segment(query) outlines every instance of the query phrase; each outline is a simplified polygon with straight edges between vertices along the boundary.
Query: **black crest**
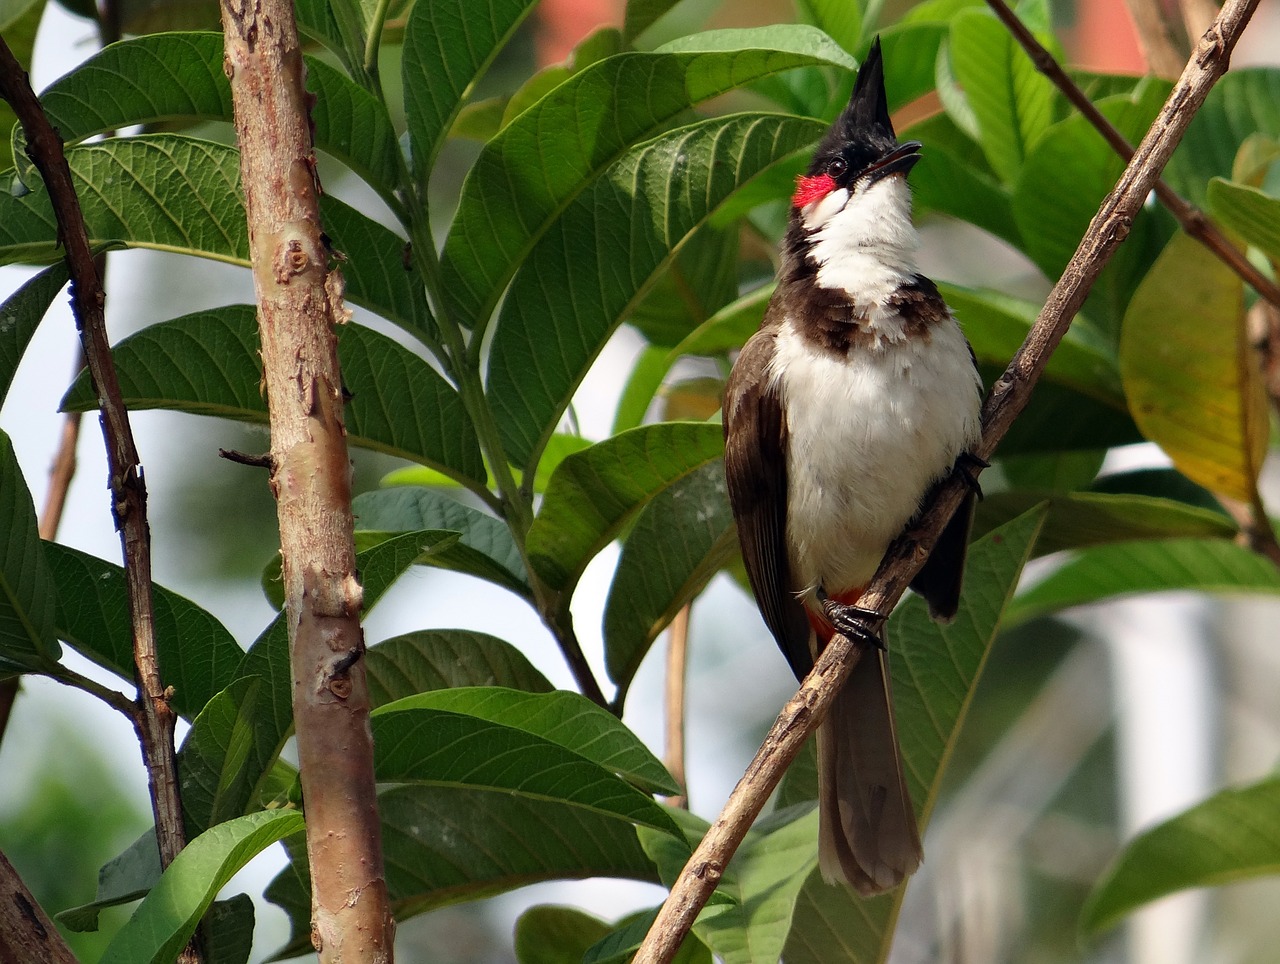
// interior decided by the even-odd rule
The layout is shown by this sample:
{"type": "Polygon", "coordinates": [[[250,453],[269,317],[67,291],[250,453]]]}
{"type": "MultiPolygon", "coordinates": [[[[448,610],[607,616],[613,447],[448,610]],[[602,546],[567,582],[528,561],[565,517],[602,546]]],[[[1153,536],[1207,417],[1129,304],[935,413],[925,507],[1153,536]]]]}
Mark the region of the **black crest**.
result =
{"type": "Polygon", "coordinates": [[[822,140],[816,152],[809,173],[814,174],[825,169],[829,161],[837,156],[844,157],[851,172],[856,172],[892,151],[898,145],[887,105],[881,44],[878,36],[873,40],[867,55],[860,67],[849,103],[822,140]]]}

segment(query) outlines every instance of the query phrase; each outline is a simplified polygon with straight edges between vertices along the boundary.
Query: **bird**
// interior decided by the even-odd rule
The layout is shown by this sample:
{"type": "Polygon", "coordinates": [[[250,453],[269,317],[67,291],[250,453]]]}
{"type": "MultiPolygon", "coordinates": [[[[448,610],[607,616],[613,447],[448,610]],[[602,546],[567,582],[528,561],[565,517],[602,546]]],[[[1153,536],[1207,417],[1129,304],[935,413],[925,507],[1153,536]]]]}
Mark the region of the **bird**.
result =
{"type": "Polygon", "coordinates": [[[913,223],[907,175],[922,156],[919,142],[898,143],[887,106],[882,48],[877,36],[858,71],[849,103],[820,142],[806,173],[797,178],[781,252],[777,283],[759,329],[746,343],[733,364],[723,400],[726,484],[748,578],[764,621],[799,680],[837,630],[869,644],[817,731],[819,864],[824,879],[869,895],[893,889],[921,865],[923,853],[894,723],[884,620],[855,605],[891,543],[917,515],[931,489],[957,471],[972,484],[911,587],[925,597],[932,617],[945,622],[956,615],[977,484],[972,468],[987,464],[971,452],[980,437],[981,380],[971,347],[935,284],[917,270],[918,233],[913,223]]]}

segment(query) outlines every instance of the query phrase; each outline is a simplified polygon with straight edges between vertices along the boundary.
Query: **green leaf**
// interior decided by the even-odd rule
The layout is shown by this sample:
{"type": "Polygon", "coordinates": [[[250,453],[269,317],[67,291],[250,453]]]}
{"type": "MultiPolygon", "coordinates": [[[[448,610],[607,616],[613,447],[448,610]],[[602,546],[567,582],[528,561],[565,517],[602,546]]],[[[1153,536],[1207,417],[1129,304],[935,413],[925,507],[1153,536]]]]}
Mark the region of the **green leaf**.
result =
{"type": "Polygon", "coordinates": [[[420,708],[462,714],[510,727],[546,740],[573,752],[624,778],[646,791],[670,795],[680,791],[668,772],[636,736],[611,713],[575,692],[530,693],[508,688],[475,686],[436,690],[412,696],[382,707],[373,716],[420,708]]]}
{"type": "Polygon", "coordinates": [[[1146,437],[1160,445],[1184,475],[1212,491],[1246,502],[1252,500],[1266,449],[1269,426],[1267,402],[1261,371],[1247,332],[1241,279],[1227,266],[1205,253],[1201,246],[1187,235],[1176,235],[1135,294],[1124,320],[1120,349],[1121,370],[1133,417],[1146,437]]]}
{"type": "Polygon", "coordinates": [[[821,32],[807,26],[783,25],[756,29],[713,31],[686,37],[653,52],[624,53],[589,66],[511,122],[482,152],[468,175],[442,259],[445,292],[455,318],[468,325],[484,324],[505,288],[538,241],[570,205],[632,146],[666,129],[694,105],[765,76],[806,65],[827,64],[852,69],[853,60],[821,32]]]}
{"type": "Polygon", "coordinates": [[[420,695],[381,708],[371,716],[376,750],[375,773],[380,782],[448,785],[504,792],[539,800],[556,801],[592,813],[652,827],[673,834],[678,832],[664,810],[652,799],[600,765],[552,741],[516,727],[457,712],[423,707],[415,703],[450,693],[446,690],[420,695]]]}
{"type": "Polygon", "coordinates": [[[671,350],[667,358],[668,367],[682,355],[702,355],[717,356],[738,348],[760,327],[769,301],[776,289],[776,283],[770,282],[743,295],[715,313],[671,350]]]}
{"type": "MultiPolygon", "coordinates": [[[[282,747],[292,729],[292,704],[293,674],[290,667],[288,634],[285,614],[280,614],[273,620],[244,655],[235,671],[233,679],[256,677],[263,681],[255,705],[255,724],[252,730],[253,746],[246,758],[247,779],[236,784],[245,794],[226,801],[226,808],[246,810],[269,779],[282,747]]],[[[436,546],[457,539],[456,533],[426,531],[395,536],[357,554],[357,567],[362,584],[365,616],[369,613],[394,582],[413,564],[436,546]]]]}
{"type": "Polygon", "coordinates": [[[212,828],[191,842],[176,858],[127,923],[120,929],[101,959],[104,964],[135,964],[172,961],[187,942],[219,891],[250,859],[283,837],[302,828],[304,820],[299,812],[278,810],[250,814],[212,828]]]}
{"type": "Polygon", "coordinates": [[[32,277],[0,305],[0,405],[5,400],[17,368],[30,341],[48,309],[68,280],[68,271],[64,262],[60,261],[32,277]]]}
{"type": "Polygon", "coordinates": [[[655,639],[684,605],[690,602],[737,551],[737,536],[725,486],[723,462],[715,459],[657,493],[642,510],[624,544],[606,602],[604,620],[605,654],[609,677],[619,686],[618,706],[655,639]]]}
{"type": "Polygon", "coordinates": [[[258,775],[245,767],[253,745],[253,731],[256,720],[256,704],[262,681],[255,677],[241,677],[212,698],[197,715],[178,755],[180,793],[187,836],[192,838],[210,827],[241,815],[251,794],[249,787],[258,775]]]}
{"type": "Polygon", "coordinates": [[[1081,928],[1094,935],[1111,927],[1136,908],[1158,898],[1187,888],[1215,886],[1280,873],[1280,777],[1272,776],[1250,786],[1228,789],[1135,837],[1116,858],[1090,894],[1081,915],[1081,928]]]}
{"type": "Polygon", "coordinates": [[[20,672],[58,661],[61,652],[56,636],[57,583],[53,578],[39,535],[34,506],[8,435],[0,430],[0,543],[0,671],[11,670],[20,672]]]}
{"type": "MultiPolygon", "coordinates": [[[[1067,451],[1042,455],[1011,456],[997,460],[999,473],[1010,489],[1043,492],[1068,492],[1089,487],[1097,477],[1105,461],[1107,453],[1103,448],[1093,450],[1067,451]]],[[[984,478],[984,487],[988,493],[995,491],[988,487],[984,478]]]]}
{"type": "Polygon", "coordinates": [[[629,313],[627,323],[638,330],[651,344],[669,346],[677,344],[691,331],[719,309],[737,297],[738,279],[739,228],[736,224],[724,231],[709,224],[694,232],[656,279],[646,295],[629,313]]]}
{"type": "MultiPolygon", "coordinates": [[[[812,804],[805,804],[768,818],[750,832],[734,856],[716,892],[732,899],[706,908],[694,925],[694,932],[724,964],[773,964],[781,959],[791,926],[796,897],[817,863],[816,846],[818,815],[812,804]]],[[[676,851],[642,831],[641,838],[658,865],[665,882],[672,882],[684,864],[676,851]]]]}
{"type": "MultiPolygon", "coordinates": [[[[129,681],[134,678],[131,622],[124,569],[102,559],[56,543],[44,543],[44,551],[58,592],[57,635],[85,656],[129,681]]],[[[158,585],[153,585],[154,627],[162,682],[175,689],[171,704],[182,717],[192,719],[213,696],[229,684],[244,653],[226,628],[213,616],[193,602],[158,585]]]]}
{"type": "Polygon", "coordinates": [[[535,5],[533,0],[441,0],[415,4],[407,20],[402,69],[407,124],[412,146],[413,166],[418,183],[424,190],[438,151],[461,106],[477,80],[535,5]]]}
{"type": "MultiPolygon", "coordinates": [[[[950,754],[953,750],[1000,621],[1044,519],[1044,509],[1034,509],[971,544],[964,587],[956,620],[947,626],[931,622],[923,600],[912,595],[891,616],[889,637],[894,704],[906,778],[924,828],[936,803],[950,754]]],[[[791,964],[828,964],[832,961],[877,962],[887,957],[904,888],[869,899],[858,899],[847,888],[827,885],[816,871],[809,876],[796,902],[793,921],[783,957],[791,964]]]]}
{"type": "Polygon", "coordinates": [[[149,828],[125,850],[102,866],[99,872],[95,899],[88,903],[67,909],[56,914],[56,918],[69,929],[76,932],[97,931],[100,911],[104,908],[132,902],[141,898],[154,886],[161,876],[160,855],[154,828],[149,828]]]}
{"type": "MultiPolygon", "coordinates": [[[[390,788],[379,795],[389,895],[396,918],[402,920],[436,907],[497,894],[541,880],[610,877],[656,882],[657,874],[638,842],[633,824],[552,801],[456,787],[415,785],[390,788]]],[[[303,953],[309,950],[310,902],[304,850],[294,853],[294,863],[267,887],[267,898],[287,909],[294,936],[282,952],[303,953]]]]}
{"type": "Polygon", "coordinates": [[[565,458],[553,474],[539,512],[525,540],[530,563],[550,587],[561,592],[570,591],[590,560],[613,539],[634,513],[664,488],[723,454],[723,431],[718,424],[669,422],[648,425],[614,436],[583,451],[565,458]]]}
{"type": "Polygon", "coordinates": [[[1106,475],[1096,479],[1091,488],[1095,492],[1143,495],[1178,501],[1225,516],[1220,503],[1208,491],[1192,482],[1173,468],[1160,469],[1143,469],[1106,475]]]}
{"type": "Polygon", "coordinates": [[[612,929],[605,922],[576,908],[547,905],[530,907],[517,920],[515,927],[515,955],[519,964],[564,964],[581,961],[588,949],[606,935],[612,929]]]}
{"type": "MultiPolygon", "coordinates": [[[[632,960],[657,916],[658,907],[648,911],[638,912],[622,919],[614,929],[590,948],[581,959],[581,964],[627,964],[632,960]]],[[[672,964],[712,964],[713,960],[710,952],[695,933],[688,933],[672,959],[672,964]]]]}
{"type": "Polygon", "coordinates": [[[978,121],[983,149],[991,166],[1004,182],[1012,182],[1018,175],[1027,156],[1051,124],[1056,92],[1051,82],[1040,74],[1017,42],[989,11],[962,12],[951,22],[950,43],[951,64],[978,121]]]}
{"type": "Polygon", "coordinates": [[[1209,183],[1207,200],[1211,212],[1221,225],[1236,233],[1248,243],[1258,248],[1274,263],[1280,262],[1280,201],[1257,188],[1228,181],[1222,178],[1215,178],[1209,183]]]}
{"type": "Polygon", "coordinates": [[[1280,137],[1280,68],[1267,67],[1232,69],[1213,87],[1201,109],[1197,113],[1165,171],[1165,181],[1194,204],[1203,203],[1212,178],[1231,176],[1237,152],[1247,138],[1260,134],[1275,138],[1280,137]]]}
{"type": "Polygon", "coordinates": [[[513,281],[492,342],[487,390],[508,455],[519,465],[536,458],[589,366],[617,325],[683,241],[739,185],[821,133],[815,122],[775,115],[743,114],[701,122],[664,135],[628,153],[571,205],[538,242],[513,281]],[[553,329],[558,335],[553,340],[544,334],[553,329]]]}
{"type": "MultiPolygon", "coordinates": [[[[1021,346],[1039,314],[1038,305],[985,289],[969,289],[943,282],[938,288],[960,322],[979,362],[1004,367],[1021,346]]],[[[1118,360],[1112,347],[1085,323],[1072,324],[1051,357],[1044,374],[1045,379],[1101,402],[1121,413],[1127,412],[1127,408],[1120,380],[1118,360]]]]}
{"type": "Polygon", "coordinates": [[[679,0],[628,0],[625,11],[623,35],[627,43],[631,43],[679,2],[679,0]]]}
{"type": "Polygon", "coordinates": [[[460,629],[421,630],[390,638],[369,648],[365,662],[371,701],[375,707],[415,694],[453,687],[482,686],[504,687],[538,693],[551,692],[552,684],[511,644],[488,634],[460,629]]]}
{"type": "Polygon", "coordinates": [[[227,900],[215,901],[203,923],[202,931],[206,941],[206,960],[220,964],[247,964],[253,943],[255,920],[254,902],[247,894],[241,893],[227,900]]]}
{"type": "Polygon", "coordinates": [[[1073,606],[1087,604],[1119,596],[1182,589],[1221,593],[1280,593],[1280,571],[1260,555],[1223,539],[1178,538],[1097,546],[1080,552],[1075,558],[1016,598],[1005,621],[1010,625],[1073,606]]]}
{"type": "Polygon", "coordinates": [[[360,494],[352,503],[359,530],[394,532],[434,529],[459,531],[461,540],[449,549],[430,555],[428,564],[467,573],[491,581],[527,599],[533,598],[524,564],[508,526],[500,520],[429,488],[399,486],[360,494]]]}
{"type": "Polygon", "coordinates": [[[1138,540],[1175,537],[1232,539],[1238,530],[1223,514],[1168,499],[1140,495],[1085,492],[1040,492],[1019,490],[990,494],[977,506],[973,532],[980,534],[990,531],[1042,503],[1047,505],[1048,513],[1035,547],[1035,555],[1043,555],[1067,549],[1138,540]]]}
{"type": "MultiPolygon", "coordinates": [[[[0,11],[0,31],[17,61],[29,69],[32,63],[36,36],[45,8],[44,0],[10,0],[0,11]]],[[[16,159],[12,152],[10,140],[2,135],[14,127],[18,119],[6,101],[0,100],[0,171],[13,166],[16,159]]]]}
{"type": "MultiPolygon", "coordinates": [[[[50,85],[41,95],[42,105],[67,144],[76,144],[98,134],[133,125],[208,120],[231,122],[233,115],[230,86],[223,68],[223,38],[219,32],[170,32],[137,37],[111,44],[50,85]]],[[[307,87],[316,97],[310,112],[316,147],[350,167],[396,206],[393,191],[397,181],[396,136],[384,104],[323,60],[307,56],[305,60],[307,87]]]]}
{"type": "MultiPolygon", "coordinates": [[[[343,411],[349,443],[426,464],[461,480],[482,480],[485,472],[474,432],[457,393],[424,360],[386,336],[354,323],[337,328],[339,355],[344,384],[353,394],[343,411]]],[[[266,403],[260,388],[261,374],[256,313],[251,305],[231,305],[187,315],[146,328],[117,344],[113,351],[126,404],[133,409],[163,408],[265,423],[266,403]]],[[[87,374],[81,374],[63,401],[64,409],[86,411],[96,403],[87,374]]]]}
{"type": "MultiPolygon", "coordinates": [[[[1125,165],[1084,117],[1075,113],[1047,130],[1028,155],[1013,188],[1013,212],[1026,253],[1050,280],[1056,280],[1069,261],[1101,203],[1114,186],[1125,165]]],[[[1085,314],[1108,332],[1115,332],[1135,287],[1175,229],[1172,219],[1160,208],[1139,211],[1126,238],[1099,279],[1086,304],[1085,314]]],[[[1133,144],[1144,134],[1162,106],[1168,87],[1154,81],[1139,87],[1132,96],[1108,97],[1095,105],[1133,144]]]]}
{"type": "MultiPolygon", "coordinates": [[[[185,136],[157,134],[109,140],[68,149],[67,157],[93,245],[120,242],[126,245],[200,256],[248,267],[249,258],[245,219],[239,188],[239,154],[234,148],[185,136]]],[[[422,331],[429,325],[424,292],[413,274],[403,269],[403,239],[332,196],[321,197],[322,222],[335,250],[351,256],[343,265],[347,299],[385,316],[410,331],[422,331]]],[[[0,262],[51,260],[57,255],[57,230],[47,194],[39,184],[21,198],[0,192],[0,262]]]]}

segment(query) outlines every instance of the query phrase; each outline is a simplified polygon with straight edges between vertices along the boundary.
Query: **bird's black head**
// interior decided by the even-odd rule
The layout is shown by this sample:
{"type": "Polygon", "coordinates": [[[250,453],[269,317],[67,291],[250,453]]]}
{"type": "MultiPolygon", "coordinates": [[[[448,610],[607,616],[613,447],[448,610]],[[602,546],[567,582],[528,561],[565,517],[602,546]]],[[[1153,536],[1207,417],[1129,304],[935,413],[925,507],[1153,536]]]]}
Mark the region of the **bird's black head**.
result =
{"type": "Polygon", "coordinates": [[[920,145],[917,141],[898,145],[889,113],[884,84],[883,62],[879,37],[876,36],[858,73],[849,103],[820,143],[806,174],[799,178],[793,200],[794,207],[798,209],[821,199],[834,190],[844,189],[854,193],[860,181],[865,187],[890,174],[906,174],[919,158],[920,145]]]}

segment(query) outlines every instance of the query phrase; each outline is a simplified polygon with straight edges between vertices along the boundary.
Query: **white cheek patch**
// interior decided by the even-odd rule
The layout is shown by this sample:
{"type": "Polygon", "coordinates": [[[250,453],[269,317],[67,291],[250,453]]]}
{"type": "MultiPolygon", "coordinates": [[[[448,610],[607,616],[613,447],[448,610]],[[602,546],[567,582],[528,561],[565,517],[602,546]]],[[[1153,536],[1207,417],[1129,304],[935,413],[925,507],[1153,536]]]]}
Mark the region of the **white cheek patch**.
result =
{"type": "Polygon", "coordinates": [[[832,217],[841,211],[850,200],[850,192],[844,188],[837,188],[819,200],[807,205],[803,211],[803,218],[806,229],[810,231],[816,230],[832,217]]]}

